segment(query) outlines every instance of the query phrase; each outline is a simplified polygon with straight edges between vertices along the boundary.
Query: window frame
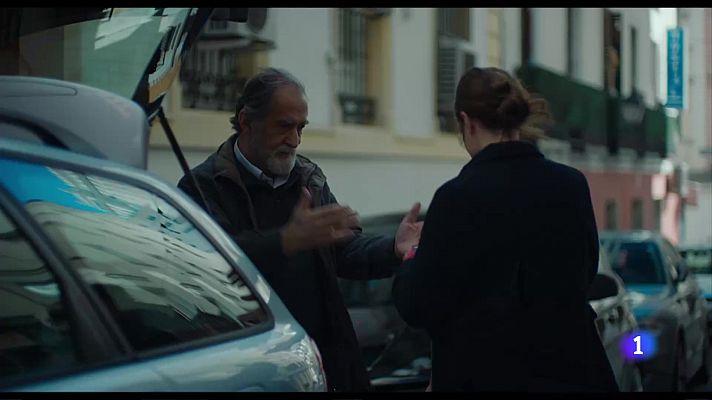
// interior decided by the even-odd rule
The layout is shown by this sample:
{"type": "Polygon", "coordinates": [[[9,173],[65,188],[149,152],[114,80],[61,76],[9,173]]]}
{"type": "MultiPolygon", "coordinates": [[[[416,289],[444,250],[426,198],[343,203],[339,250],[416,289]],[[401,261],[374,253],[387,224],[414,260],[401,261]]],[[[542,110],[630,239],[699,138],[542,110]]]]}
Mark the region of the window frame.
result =
{"type": "Polygon", "coordinates": [[[391,40],[383,37],[383,21],[390,20],[390,13],[369,13],[368,9],[348,7],[330,9],[331,30],[332,34],[330,47],[333,57],[330,62],[331,96],[331,104],[334,114],[333,119],[336,125],[349,127],[368,128],[381,128],[389,125],[389,117],[383,114],[383,104],[387,103],[391,94],[383,83],[389,79],[381,74],[373,74],[373,71],[381,71],[389,63],[391,40]],[[354,56],[353,60],[348,60],[348,55],[354,56]]]}
{"type": "Polygon", "coordinates": [[[645,203],[643,197],[634,197],[631,202],[631,211],[630,215],[631,219],[630,224],[631,229],[636,230],[643,230],[645,226],[645,203]]]}
{"type": "Polygon", "coordinates": [[[71,329],[71,337],[78,363],[63,370],[26,376],[18,376],[0,379],[0,388],[21,386],[50,379],[54,379],[103,366],[108,360],[122,358],[122,350],[116,336],[100,317],[100,314],[81,285],[77,284],[76,278],[67,267],[66,261],[61,255],[53,242],[46,235],[34,219],[4,186],[0,183],[0,208],[23,235],[38,257],[44,262],[47,269],[54,278],[61,292],[62,303],[71,329]]]}
{"type": "MultiPolygon", "coordinates": [[[[20,161],[38,164],[48,167],[69,170],[76,173],[89,174],[104,178],[109,179],[144,190],[160,198],[173,207],[202,234],[224,260],[236,273],[250,290],[265,312],[267,318],[264,323],[232,332],[228,332],[155,349],[139,351],[130,346],[128,339],[108,309],[96,294],[76,272],[71,270],[68,260],[57,250],[54,254],[62,260],[65,271],[71,271],[77,286],[80,286],[93,305],[112,328],[119,337],[124,351],[124,357],[104,363],[108,366],[123,361],[134,361],[164,355],[169,355],[192,350],[196,350],[246,337],[255,336],[273,329],[275,325],[275,318],[271,309],[266,303],[251,281],[245,278],[246,274],[234,262],[231,258],[226,256],[227,252],[215,237],[184,207],[177,200],[177,195],[164,190],[151,182],[151,176],[141,176],[147,172],[141,171],[141,175],[126,173],[122,170],[105,168],[35,154],[23,153],[18,153],[0,148],[0,158],[10,158],[20,161]]],[[[55,240],[51,240],[31,215],[20,205],[27,216],[56,250],[55,240]]]]}

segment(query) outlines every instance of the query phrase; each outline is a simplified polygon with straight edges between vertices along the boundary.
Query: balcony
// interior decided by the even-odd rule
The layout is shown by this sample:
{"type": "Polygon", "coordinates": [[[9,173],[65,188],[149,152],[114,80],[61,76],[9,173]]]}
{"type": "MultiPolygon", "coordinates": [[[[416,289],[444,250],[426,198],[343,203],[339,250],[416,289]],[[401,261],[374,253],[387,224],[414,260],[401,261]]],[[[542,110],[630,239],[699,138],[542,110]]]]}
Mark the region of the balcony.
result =
{"type": "Polygon", "coordinates": [[[644,157],[647,152],[655,152],[662,157],[666,156],[667,117],[662,106],[652,109],[645,106],[640,95],[636,93],[628,98],[607,95],[605,91],[582,84],[556,73],[534,65],[526,65],[519,68],[517,75],[527,89],[547,99],[554,119],[555,123],[548,133],[550,137],[568,141],[574,151],[584,152],[586,145],[595,145],[606,146],[610,155],[618,154],[620,148],[627,148],[635,150],[639,157],[644,157]]]}

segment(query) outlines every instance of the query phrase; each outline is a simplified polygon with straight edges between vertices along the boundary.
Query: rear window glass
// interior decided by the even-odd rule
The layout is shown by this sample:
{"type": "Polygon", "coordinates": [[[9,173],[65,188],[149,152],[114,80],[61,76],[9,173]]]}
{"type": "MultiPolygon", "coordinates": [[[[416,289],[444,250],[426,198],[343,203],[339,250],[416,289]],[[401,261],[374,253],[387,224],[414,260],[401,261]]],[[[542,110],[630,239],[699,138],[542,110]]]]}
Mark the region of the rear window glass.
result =
{"type": "Polygon", "coordinates": [[[665,275],[658,248],[653,242],[614,242],[607,245],[610,256],[610,262],[613,269],[623,280],[627,284],[662,284],[666,283],[665,275]]]}
{"type": "Polygon", "coordinates": [[[57,245],[70,264],[103,301],[133,347],[138,350],[150,350],[225,333],[238,331],[267,322],[268,315],[242,278],[193,224],[176,209],[156,194],[120,181],[94,175],[11,160],[0,160],[0,170],[11,172],[0,177],[0,181],[25,207],[57,245]]]}

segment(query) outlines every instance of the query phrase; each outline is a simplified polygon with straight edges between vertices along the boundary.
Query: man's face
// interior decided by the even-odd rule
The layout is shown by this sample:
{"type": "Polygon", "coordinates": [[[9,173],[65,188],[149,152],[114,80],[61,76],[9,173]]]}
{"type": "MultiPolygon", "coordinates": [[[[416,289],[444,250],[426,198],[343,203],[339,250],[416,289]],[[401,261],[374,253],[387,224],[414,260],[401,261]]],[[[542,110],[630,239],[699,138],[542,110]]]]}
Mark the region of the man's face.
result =
{"type": "Polygon", "coordinates": [[[308,122],[306,118],[308,113],[308,107],[303,95],[297,87],[290,85],[279,88],[274,92],[270,111],[263,120],[251,122],[241,135],[246,135],[248,150],[246,156],[267,175],[289,175],[296,161],[296,150],[301,141],[302,130],[308,122]]]}

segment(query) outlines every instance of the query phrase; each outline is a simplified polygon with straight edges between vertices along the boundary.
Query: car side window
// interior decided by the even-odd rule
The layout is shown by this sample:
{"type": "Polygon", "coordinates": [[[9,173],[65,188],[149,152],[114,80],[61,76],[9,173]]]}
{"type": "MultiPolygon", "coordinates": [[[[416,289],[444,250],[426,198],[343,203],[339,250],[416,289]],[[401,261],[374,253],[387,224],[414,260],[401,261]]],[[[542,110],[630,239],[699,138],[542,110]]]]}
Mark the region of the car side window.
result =
{"type": "Polygon", "coordinates": [[[613,269],[623,280],[627,284],[662,284],[666,283],[666,268],[662,259],[661,252],[656,244],[652,241],[632,242],[623,241],[613,245],[614,251],[610,260],[613,269]]]}
{"type": "Polygon", "coordinates": [[[24,235],[0,208],[0,384],[20,377],[27,378],[40,377],[63,371],[80,363],[72,336],[72,332],[63,300],[63,293],[55,278],[42,259],[35,251],[24,235]]]}
{"type": "Polygon", "coordinates": [[[712,274],[712,249],[701,249],[699,250],[689,249],[684,251],[684,258],[689,269],[695,273],[700,274],[712,274]]]}
{"type": "Polygon", "coordinates": [[[79,275],[96,293],[110,312],[133,348],[139,351],[147,351],[240,330],[268,322],[268,315],[241,277],[193,224],[162,198],[141,188],[113,179],[61,169],[24,163],[25,168],[22,179],[34,185],[12,185],[28,211],[36,219],[79,275]]]}

